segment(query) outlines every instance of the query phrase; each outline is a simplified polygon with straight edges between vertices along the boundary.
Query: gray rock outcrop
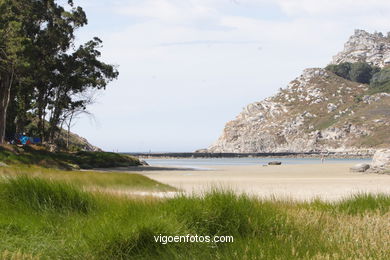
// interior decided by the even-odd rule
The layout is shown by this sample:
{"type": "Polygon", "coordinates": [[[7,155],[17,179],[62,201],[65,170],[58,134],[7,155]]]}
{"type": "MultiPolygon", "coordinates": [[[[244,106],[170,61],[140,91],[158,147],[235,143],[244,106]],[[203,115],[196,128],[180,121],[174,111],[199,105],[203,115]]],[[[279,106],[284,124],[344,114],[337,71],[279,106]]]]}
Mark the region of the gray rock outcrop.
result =
{"type": "Polygon", "coordinates": [[[350,168],[350,171],[353,172],[365,172],[371,167],[369,166],[371,165],[367,164],[361,163],[363,164],[358,164],[350,168]]]}
{"type": "Polygon", "coordinates": [[[390,149],[379,149],[374,155],[373,160],[371,164],[372,171],[381,173],[388,172],[390,173],[390,149]]]}
{"type": "Polygon", "coordinates": [[[379,67],[383,67],[390,64],[390,38],[385,36],[381,33],[375,33],[371,34],[363,30],[355,30],[355,32],[344,45],[344,50],[333,57],[332,64],[339,64],[345,62],[366,62],[379,67]]]}

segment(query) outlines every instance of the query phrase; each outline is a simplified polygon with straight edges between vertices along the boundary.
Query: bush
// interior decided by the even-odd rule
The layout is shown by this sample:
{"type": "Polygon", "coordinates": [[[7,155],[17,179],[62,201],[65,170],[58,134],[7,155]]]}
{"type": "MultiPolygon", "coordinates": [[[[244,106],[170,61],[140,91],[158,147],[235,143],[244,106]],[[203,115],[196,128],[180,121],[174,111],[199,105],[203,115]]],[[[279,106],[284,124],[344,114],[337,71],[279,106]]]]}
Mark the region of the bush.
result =
{"type": "Polygon", "coordinates": [[[390,93],[390,68],[388,67],[389,68],[385,68],[378,72],[374,74],[371,80],[370,87],[370,94],[373,94],[382,92],[386,92],[390,93]]]}
{"type": "Polygon", "coordinates": [[[371,80],[374,74],[380,71],[381,70],[377,67],[369,65],[368,63],[362,62],[353,63],[345,62],[346,63],[341,63],[337,65],[332,64],[332,65],[327,65],[326,70],[330,71],[343,78],[356,82],[366,84],[370,83],[371,80]]]}
{"type": "Polygon", "coordinates": [[[366,63],[359,62],[357,63],[353,63],[350,68],[349,76],[350,80],[361,83],[366,84],[370,83],[370,81],[374,74],[381,70],[377,67],[370,66],[370,65],[366,63]]]}
{"type": "Polygon", "coordinates": [[[350,76],[349,74],[351,70],[351,63],[347,62],[346,63],[342,63],[338,65],[333,65],[335,64],[328,65],[325,69],[330,71],[343,78],[350,80],[350,76]]]}

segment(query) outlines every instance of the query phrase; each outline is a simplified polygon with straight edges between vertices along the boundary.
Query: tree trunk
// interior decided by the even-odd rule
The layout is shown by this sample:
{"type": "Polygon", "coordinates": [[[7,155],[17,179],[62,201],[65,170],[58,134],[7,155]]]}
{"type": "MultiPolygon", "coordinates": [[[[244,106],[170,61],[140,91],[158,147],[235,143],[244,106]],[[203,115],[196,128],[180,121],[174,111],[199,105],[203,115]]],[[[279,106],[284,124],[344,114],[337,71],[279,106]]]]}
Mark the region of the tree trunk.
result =
{"type": "Polygon", "coordinates": [[[47,94],[45,94],[43,89],[41,86],[38,91],[38,100],[37,98],[38,109],[37,113],[39,121],[38,120],[38,125],[39,137],[41,138],[42,142],[45,142],[46,140],[46,136],[45,131],[46,133],[45,119],[45,115],[46,117],[45,111],[47,104],[47,94]]]}
{"type": "Polygon", "coordinates": [[[6,119],[7,115],[7,110],[10,98],[10,95],[13,78],[13,70],[10,74],[6,73],[1,73],[0,78],[0,144],[4,144],[5,142],[6,119]]]}
{"type": "MultiPolygon", "coordinates": [[[[15,121],[15,125],[16,133],[21,133],[25,132],[25,129],[27,121],[27,111],[29,110],[30,104],[30,99],[31,99],[28,92],[25,85],[24,87],[20,81],[19,84],[16,95],[16,105],[17,109],[15,121]]],[[[12,96],[11,99],[12,101],[12,96]]],[[[9,117],[9,112],[8,115],[9,117]]]]}
{"type": "Polygon", "coordinates": [[[66,146],[69,151],[70,134],[71,127],[74,114],[72,111],[67,127],[67,142],[66,146]]]}

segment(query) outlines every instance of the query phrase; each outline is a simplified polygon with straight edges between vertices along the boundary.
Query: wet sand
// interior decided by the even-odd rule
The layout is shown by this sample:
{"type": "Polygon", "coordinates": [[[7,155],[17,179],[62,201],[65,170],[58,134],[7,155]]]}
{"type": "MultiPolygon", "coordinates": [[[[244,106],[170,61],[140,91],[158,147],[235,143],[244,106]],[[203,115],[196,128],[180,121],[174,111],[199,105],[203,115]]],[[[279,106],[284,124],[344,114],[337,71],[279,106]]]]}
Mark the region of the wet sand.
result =
{"type": "Polygon", "coordinates": [[[390,194],[390,175],[382,175],[350,172],[349,169],[354,164],[323,164],[290,165],[272,166],[253,165],[247,166],[201,166],[210,170],[189,170],[185,169],[165,170],[143,171],[140,173],[155,180],[178,188],[189,194],[193,193],[198,194],[215,187],[232,189],[239,193],[245,193],[266,198],[273,197],[283,199],[306,200],[311,200],[317,198],[328,200],[335,200],[361,192],[380,193],[385,193],[390,194]]]}

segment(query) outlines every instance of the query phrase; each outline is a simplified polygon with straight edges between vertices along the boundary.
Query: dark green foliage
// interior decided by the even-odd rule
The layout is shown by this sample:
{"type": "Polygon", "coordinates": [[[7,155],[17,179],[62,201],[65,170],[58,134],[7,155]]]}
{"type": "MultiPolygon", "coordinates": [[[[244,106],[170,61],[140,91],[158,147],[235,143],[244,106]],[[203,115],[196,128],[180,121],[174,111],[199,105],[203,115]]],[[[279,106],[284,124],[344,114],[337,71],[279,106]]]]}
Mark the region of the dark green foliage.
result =
{"type": "Polygon", "coordinates": [[[9,139],[13,138],[15,134],[25,132],[30,122],[34,120],[38,122],[34,131],[45,141],[54,142],[61,127],[68,123],[69,129],[76,114],[82,113],[91,103],[93,90],[105,89],[108,83],[119,75],[115,67],[99,60],[101,54],[98,50],[103,42],[97,37],[78,47],[74,46],[76,30],[86,25],[87,21],[86,15],[82,8],[73,5],[73,1],[39,0],[35,1],[23,0],[16,1],[10,0],[0,0],[0,122],[0,144],[4,142],[5,128],[9,139]]]}
{"type": "Polygon", "coordinates": [[[371,83],[373,87],[380,85],[385,82],[389,82],[390,80],[390,68],[388,67],[381,70],[381,71],[376,73],[372,78],[371,83]]]}
{"type": "Polygon", "coordinates": [[[351,69],[349,73],[349,76],[350,80],[361,83],[366,84],[370,83],[370,81],[374,74],[380,70],[379,68],[372,66],[367,63],[360,62],[351,64],[351,69]]]}
{"type": "Polygon", "coordinates": [[[333,65],[335,64],[328,65],[325,69],[330,71],[343,78],[350,80],[351,63],[347,62],[346,63],[342,63],[338,65],[333,65]]]}
{"type": "Polygon", "coordinates": [[[332,64],[327,66],[326,69],[345,79],[360,83],[366,84],[370,83],[370,81],[374,74],[381,70],[377,67],[369,65],[368,63],[362,62],[352,63],[346,62],[336,65],[332,64]]]}
{"type": "MultiPolygon", "coordinates": [[[[372,94],[385,92],[390,93],[390,69],[389,67],[381,69],[363,62],[351,63],[346,62],[338,65],[327,65],[326,69],[345,79],[365,84],[370,84],[370,88],[367,94],[372,95],[372,94]]],[[[359,96],[357,102],[362,98],[359,96]]]]}
{"type": "Polygon", "coordinates": [[[386,67],[388,68],[385,68],[373,75],[371,81],[369,93],[372,94],[383,92],[385,92],[390,93],[390,67],[386,67]]]}

